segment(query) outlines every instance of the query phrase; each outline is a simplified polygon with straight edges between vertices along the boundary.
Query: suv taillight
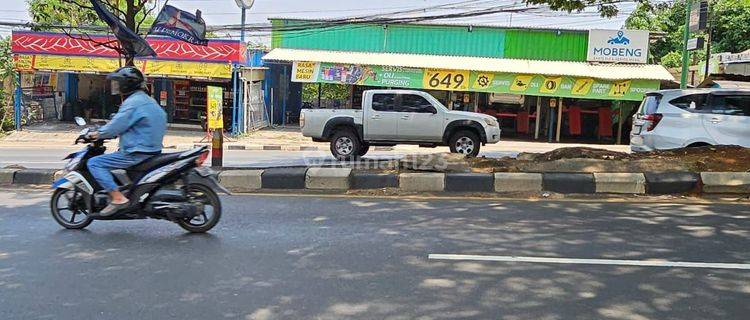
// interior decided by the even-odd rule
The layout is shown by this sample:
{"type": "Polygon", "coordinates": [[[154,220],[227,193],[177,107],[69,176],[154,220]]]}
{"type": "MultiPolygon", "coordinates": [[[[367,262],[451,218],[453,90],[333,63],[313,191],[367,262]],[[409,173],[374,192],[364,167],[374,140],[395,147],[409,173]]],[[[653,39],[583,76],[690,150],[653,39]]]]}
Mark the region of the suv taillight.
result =
{"type": "Polygon", "coordinates": [[[654,130],[663,117],[663,115],[658,113],[653,113],[655,114],[649,114],[644,116],[642,119],[650,122],[649,126],[647,127],[647,131],[651,131],[654,130]]]}

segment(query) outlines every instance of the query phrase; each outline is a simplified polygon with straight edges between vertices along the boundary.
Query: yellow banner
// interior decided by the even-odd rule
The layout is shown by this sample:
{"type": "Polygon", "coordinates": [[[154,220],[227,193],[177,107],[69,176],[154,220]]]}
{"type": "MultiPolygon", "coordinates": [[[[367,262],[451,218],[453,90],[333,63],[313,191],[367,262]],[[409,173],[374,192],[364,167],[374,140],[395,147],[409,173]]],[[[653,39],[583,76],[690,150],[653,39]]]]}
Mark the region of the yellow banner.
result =
{"type": "Polygon", "coordinates": [[[34,57],[33,55],[15,55],[14,58],[14,66],[15,70],[20,71],[33,71],[33,67],[34,57]]]}
{"type": "MultiPolygon", "coordinates": [[[[15,69],[19,71],[45,70],[58,71],[69,71],[110,73],[121,66],[119,59],[107,58],[46,55],[19,55],[14,56],[15,69]]],[[[231,79],[232,75],[232,66],[228,63],[210,63],[194,62],[147,60],[136,60],[134,64],[148,76],[169,76],[231,79]]]]}
{"type": "Polygon", "coordinates": [[[102,58],[66,56],[40,55],[36,55],[34,62],[34,69],[41,70],[54,70],[71,71],[94,72],[111,72],[120,67],[118,59],[102,58]]]}
{"type": "Polygon", "coordinates": [[[152,75],[175,76],[211,78],[231,78],[232,68],[229,63],[209,63],[195,62],[169,61],[147,60],[145,66],[145,75],[152,75]]]}
{"type": "Polygon", "coordinates": [[[207,86],[207,107],[208,129],[223,129],[223,95],[222,88],[213,86],[207,86]]]}

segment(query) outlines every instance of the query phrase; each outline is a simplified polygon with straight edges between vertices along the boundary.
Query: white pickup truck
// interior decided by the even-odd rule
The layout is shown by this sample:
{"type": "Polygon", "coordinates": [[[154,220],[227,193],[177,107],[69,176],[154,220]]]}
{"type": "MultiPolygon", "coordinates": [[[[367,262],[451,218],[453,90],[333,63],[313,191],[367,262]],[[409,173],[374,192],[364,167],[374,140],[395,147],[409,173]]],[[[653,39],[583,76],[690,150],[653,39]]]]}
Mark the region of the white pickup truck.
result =
{"type": "Polygon", "coordinates": [[[496,118],[483,114],[449,110],[427,92],[408,90],[368,90],[363,93],[362,106],[361,110],[347,109],[302,109],[300,120],[303,135],[317,142],[330,142],[330,149],[334,157],[340,160],[353,160],[366,154],[370,146],[391,146],[399,144],[416,144],[424,147],[449,146],[452,153],[462,153],[468,156],[475,156],[479,153],[480,145],[499,142],[501,131],[496,118]]]}

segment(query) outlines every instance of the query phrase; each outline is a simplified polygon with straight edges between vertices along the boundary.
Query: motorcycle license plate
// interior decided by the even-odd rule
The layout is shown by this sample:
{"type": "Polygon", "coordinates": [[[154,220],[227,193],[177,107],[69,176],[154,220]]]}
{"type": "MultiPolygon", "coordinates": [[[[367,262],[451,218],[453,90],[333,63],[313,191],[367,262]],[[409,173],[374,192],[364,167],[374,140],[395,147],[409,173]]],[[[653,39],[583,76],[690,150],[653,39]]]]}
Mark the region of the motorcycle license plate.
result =
{"type": "Polygon", "coordinates": [[[633,134],[637,134],[635,135],[641,134],[642,128],[642,126],[638,125],[636,127],[635,125],[633,132],[634,130],[633,134]]]}

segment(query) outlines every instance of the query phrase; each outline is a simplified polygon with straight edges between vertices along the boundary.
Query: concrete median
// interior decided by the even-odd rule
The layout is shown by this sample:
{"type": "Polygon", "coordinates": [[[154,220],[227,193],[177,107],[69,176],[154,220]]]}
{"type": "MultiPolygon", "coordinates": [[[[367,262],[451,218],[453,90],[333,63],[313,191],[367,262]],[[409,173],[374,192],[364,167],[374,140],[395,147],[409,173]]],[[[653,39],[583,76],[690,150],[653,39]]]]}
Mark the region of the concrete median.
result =
{"type": "Polygon", "coordinates": [[[309,189],[334,190],[348,190],[350,186],[350,175],[353,169],[349,168],[311,168],[307,170],[306,181],[306,188],[309,189]]]}
{"type": "Polygon", "coordinates": [[[19,171],[19,169],[0,169],[0,185],[9,185],[14,183],[14,176],[17,171],[19,171]]]}
{"type": "Polygon", "coordinates": [[[219,180],[222,185],[233,192],[247,192],[261,189],[262,185],[262,178],[263,170],[229,170],[219,173],[219,180]]]}
{"type": "Polygon", "coordinates": [[[445,173],[402,173],[399,177],[399,186],[402,191],[413,192],[440,192],[445,190],[445,173]]]}
{"type": "Polygon", "coordinates": [[[15,172],[13,180],[13,184],[41,185],[47,185],[52,184],[55,173],[59,170],[53,169],[23,169],[15,172]]]}
{"type": "Polygon", "coordinates": [[[542,191],[543,179],[541,173],[494,173],[494,191],[501,193],[528,192],[538,192],[542,191]]]}
{"type": "Polygon", "coordinates": [[[703,185],[702,190],[705,193],[736,193],[745,194],[750,193],[750,172],[704,172],[700,174],[703,185]]]}
{"type": "Polygon", "coordinates": [[[596,193],[636,194],[644,194],[646,191],[646,180],[644,174],[640,173],[594,173],[594,178],[596,193]]]}

